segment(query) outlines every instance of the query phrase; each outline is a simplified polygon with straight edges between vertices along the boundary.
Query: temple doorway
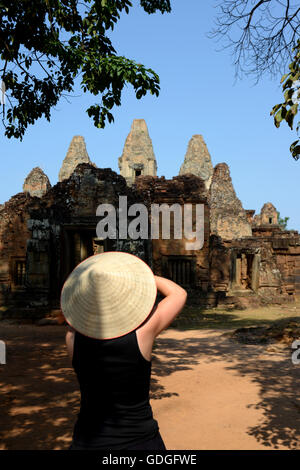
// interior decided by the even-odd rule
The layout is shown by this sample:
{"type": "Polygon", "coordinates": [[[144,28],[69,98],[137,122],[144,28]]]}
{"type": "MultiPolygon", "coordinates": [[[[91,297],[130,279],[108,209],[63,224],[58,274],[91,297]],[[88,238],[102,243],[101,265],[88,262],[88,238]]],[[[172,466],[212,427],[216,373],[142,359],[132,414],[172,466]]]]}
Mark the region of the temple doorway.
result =
{"type": "Polygon", "coordinates": [[[73,269],[80,263],[90,256],[112,250],[111,244],[111,240],[97,238],[94,227],[92,228],[88,227],[81,228],[83,227],[64,227],[62,232],[61,257],[61,271],[60,280],[61,278],[60,287],[61,287],[73,269]]]}

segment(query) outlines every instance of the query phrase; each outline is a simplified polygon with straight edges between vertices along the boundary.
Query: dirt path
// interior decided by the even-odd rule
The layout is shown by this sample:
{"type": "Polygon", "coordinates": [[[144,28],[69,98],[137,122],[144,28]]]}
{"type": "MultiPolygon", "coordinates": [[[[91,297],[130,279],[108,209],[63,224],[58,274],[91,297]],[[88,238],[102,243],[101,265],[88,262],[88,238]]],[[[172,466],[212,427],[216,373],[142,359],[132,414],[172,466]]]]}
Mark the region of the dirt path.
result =
{"type": "MultiPolygon", "coordinates": [[[[154,416],[158,421],[167,449],[300,449],[300,365],[294,365],[291,360],[291,349],[287,347],[244,345],[230,341],[223,331],[207,330],[178,331],[170,328],[157,338],[153,361],[153,374],[151,392],[151,400],[154,416]]],[[[34,450],[66,449],[71,439],[72,431],[79,405],[79,393],[75,375],[70,366],[64,344],[64,326],[8,325],[0,324],[0,336],[7,344],[7,365],[0,365],[0,420],[1,424],[0,449],[15,450],[19,449],[34,450]]]]}

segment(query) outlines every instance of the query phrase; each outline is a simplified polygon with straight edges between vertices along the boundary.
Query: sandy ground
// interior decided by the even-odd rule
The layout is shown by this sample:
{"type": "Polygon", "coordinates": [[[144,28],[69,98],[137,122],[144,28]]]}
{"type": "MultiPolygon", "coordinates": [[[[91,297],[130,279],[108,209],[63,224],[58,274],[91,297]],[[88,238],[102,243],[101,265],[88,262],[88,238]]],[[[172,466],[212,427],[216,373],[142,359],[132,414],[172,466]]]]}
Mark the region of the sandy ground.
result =
{"type": "MultiPolygon", "coordinates": [[[[169,329],[157,337],[152,367],[151,404],[167,449],[229,449],[300,449],[300,365],[294,365],[291,360],[292,350],[286,346],[243,345],[232,341],[220,330],[199,330],[181,331],[169,329]]],[[[0,450],[50,450],[67,449],[70,442],[80,398],[76,378],[67,356],[64,343],[65,327],[57,325],[46,326],[28,325],[5,325],[0,323],[0,338],[7,344],[7,364],[0,366],[0,450]]]]}

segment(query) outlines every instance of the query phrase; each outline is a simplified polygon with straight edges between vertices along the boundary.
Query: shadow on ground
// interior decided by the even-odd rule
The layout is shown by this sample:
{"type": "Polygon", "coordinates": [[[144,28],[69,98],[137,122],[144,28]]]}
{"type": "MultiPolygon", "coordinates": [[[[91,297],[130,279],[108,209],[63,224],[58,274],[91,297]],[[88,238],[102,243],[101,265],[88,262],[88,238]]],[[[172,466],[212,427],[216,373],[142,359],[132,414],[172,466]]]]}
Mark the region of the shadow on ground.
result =
{"type": "Polygon", "coordinates": [[[53,326],[41,327],[29,325],[0,326],[0,338],[5,341],[7,352],[7,364],[0,366],[0,420],[1,424],[0,439],[0,449],[15,450],[39,450],[66,449],[70,441],[80,398],[75,374],[71,368],[64,343],[65,328],[60,326],[53,326]]]}
{"type": "MultiPolygon", "coordinates": [[[[260,386],[260,399],[258,403],[249,404],[249,406],[264,412],[264,422],[249,429],[248,433],[256,438],[258,442],[271,449],[276,449],[279,445],[284,446],[288,449],[299,449],[300,429],[300,365],[294,365],[291,360],[292,350],[288,345],[254,345],[233,343],[228,332],[212,332],[212,336],[197,338],[193,337],[193,331],[188,338],[179,340],[168,337],[157,337],[156,346],[153,358],[153,373],[155,377],[171,374],[180,370],[185,370],[198,363],[212,363],[221,359],[229,363],[225,368],[243,376],[249,376],[251,380],[260,386]]],[[[156,388],[155,381],[152,393],[152,399],[160,399],[163,395],[162,391],[156,388]]],[[[169,394],[173,394],[170,389],[169,394]]]]}
{"type": "MultiPolygon", "coordinates": [[[[32,450],[64,449],[68,448],[79,405],[80,397],[75,374],[71,368],[64,344],[65,327],[59,326],[49,326],[39,327],[35,325],[7,326],[0,326],[0,337],[7,343],[7,364],[0,367],[0,391],[1,395],[0,410],[1,431],[0,436],[0,448],[11,450],[23,449],[32,450]]],[[[287,347],[279,349],[274,346],[256,345],[234,343],[224,331],[210,331],[201,338],[193,337],[193,330],[183,339],[174,339],[171,328],[164,335],[157,338],[153,355],[151,395],[152,400],[164,398],[177,394],[172,390],[167,390],[160,384],[160,378],[182,370],[187,370],[200,362],[213,363],[221,359],[227,362],[226,368],[242,376],[248,376],[260,386],[260,401],[248,405],[264,411],[264,422],[249,429],[247,432],[268,448],[276,449],[280,445],[290,449],[299,448],[300,428],[300,365],[294,365],[291,360],[291,349],[287,347]]]]}

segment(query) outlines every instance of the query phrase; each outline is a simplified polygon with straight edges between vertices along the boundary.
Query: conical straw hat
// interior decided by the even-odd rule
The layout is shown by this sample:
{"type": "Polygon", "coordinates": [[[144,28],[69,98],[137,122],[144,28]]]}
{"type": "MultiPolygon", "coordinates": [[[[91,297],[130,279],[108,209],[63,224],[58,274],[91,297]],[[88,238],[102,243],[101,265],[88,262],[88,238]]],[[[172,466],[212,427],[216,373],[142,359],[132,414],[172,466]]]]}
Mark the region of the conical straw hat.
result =
{"type": "Polygon", "coordinates": [[[147,264],[136,256],[125,252],[113,251],[115,252],[106,252],[89,257],[78,265],[71,273],[64,284],[61,295],[61,308],[66,321],[77,331],[86,336],[98,339],[110,339],[125,335],[142,324],[150,313],[154,305],[157,293],[157,288],[153,272],[147,264]]]}

